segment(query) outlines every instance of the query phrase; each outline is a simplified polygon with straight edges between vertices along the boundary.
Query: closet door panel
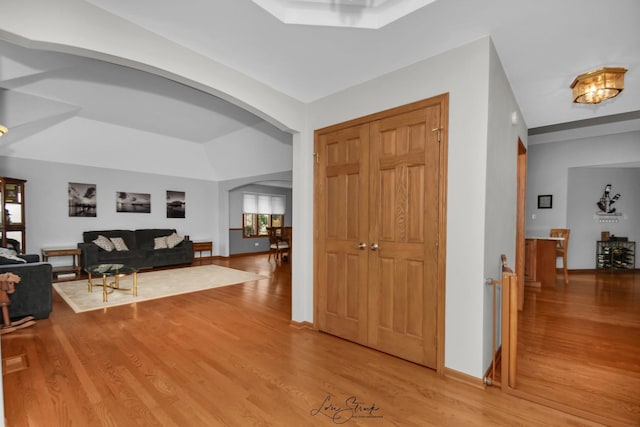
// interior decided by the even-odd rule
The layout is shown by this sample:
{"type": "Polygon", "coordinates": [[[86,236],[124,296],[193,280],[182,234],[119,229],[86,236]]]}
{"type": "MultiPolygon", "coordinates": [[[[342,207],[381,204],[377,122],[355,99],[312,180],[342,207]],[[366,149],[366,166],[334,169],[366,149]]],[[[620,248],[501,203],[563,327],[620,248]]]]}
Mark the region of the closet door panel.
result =
{"type": "Polygon", "coordinates": [[[320,208],[316,208],[317,243],[316,294],[317,302],[316,307],[317,325],[320,330],[360,343],[366,344],[367,307],[368,250],[361,247],[360,243],[366,243],[368,228],[368,145],[369,126],[364,124],[321,135],[316,142],[316,150],[318,161],[316,165],[316,202],[320,208]]]}
{"type": "Polygon", "coordinates": [[[369,213],[370,227],[370,240],[377,245],[377,250],[372,252],[369,261],[370,268],[368,341],[370,346],[406,359],[435,368],[436,364],[437,337],[436,322],[437,308],[436,293],[437,285],[433,271],[437,271],[437,255],[429,248],[436,244],[438,216],[438,174],[429,173],[428,167],[439,154],[437,134],[431,130],[439,127],[439,106],[434,106],[410,111],[373,122],[371,126],[371,145],[370,160],[372,201],[369,213]],[[428,223],[436,224],[436,228],[428,227],[428,223]]]}

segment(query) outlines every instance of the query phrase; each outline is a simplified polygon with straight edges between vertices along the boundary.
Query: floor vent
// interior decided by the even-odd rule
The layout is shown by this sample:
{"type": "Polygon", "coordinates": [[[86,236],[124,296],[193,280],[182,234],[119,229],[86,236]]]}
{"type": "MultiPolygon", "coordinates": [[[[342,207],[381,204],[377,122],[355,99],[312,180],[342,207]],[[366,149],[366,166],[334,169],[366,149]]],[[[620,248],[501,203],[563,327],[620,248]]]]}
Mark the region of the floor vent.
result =
{"type": "Polygon", "coordinates": [[[4,375],[20,371],[28,368],[28,360],[26,354],[19,355],[7,357],[2,359],[2,371],[4,375]]]}

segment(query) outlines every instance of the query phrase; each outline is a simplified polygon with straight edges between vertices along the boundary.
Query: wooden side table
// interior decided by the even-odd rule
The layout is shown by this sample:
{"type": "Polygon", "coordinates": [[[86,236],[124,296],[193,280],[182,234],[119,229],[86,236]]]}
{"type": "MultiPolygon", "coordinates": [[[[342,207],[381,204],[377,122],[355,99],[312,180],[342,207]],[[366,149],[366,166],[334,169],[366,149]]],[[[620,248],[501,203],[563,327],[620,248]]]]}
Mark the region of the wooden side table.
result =
{"type": "Polygon", "coordinates": [[[77,248],[44,248],[41,250],[42,254],[43,262],[49,262],[49,258],[54,257],[72,257],[72,265],[58,266],[53,267],[52,269],[54,276],[58,277],[59,274],[75,273],[75,278],[80,278],[81,270],[79,261],[81,253],[81,250],[77,248]]]}
{"type": "Polygon", "coordinates": [[[204,258],[202,255],[202,252],[209,252],[209,259],[212,255],[213,246],[212,241],[203,241],[201,242],[193,242],[194,261],[197,260],[201,263],[204,258]],[[198,257],[196,257],[196,252],[198,253],[198,257]]]}

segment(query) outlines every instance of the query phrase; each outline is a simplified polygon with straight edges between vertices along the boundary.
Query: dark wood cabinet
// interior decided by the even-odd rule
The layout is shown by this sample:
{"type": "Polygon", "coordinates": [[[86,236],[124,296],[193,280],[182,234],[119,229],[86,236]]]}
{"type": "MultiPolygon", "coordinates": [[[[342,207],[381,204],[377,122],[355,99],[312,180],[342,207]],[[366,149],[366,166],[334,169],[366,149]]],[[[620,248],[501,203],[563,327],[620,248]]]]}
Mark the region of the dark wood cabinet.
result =
{"type": "Polygon", "coordinates": [[[15,249],[18,253],[26,253],[25,195],[25,186],[26,180],[16,179],[12,178],[0,177],[0,204],[2,207],[2,212],[0,215],[0,242],[2,247],[15,249]]]}

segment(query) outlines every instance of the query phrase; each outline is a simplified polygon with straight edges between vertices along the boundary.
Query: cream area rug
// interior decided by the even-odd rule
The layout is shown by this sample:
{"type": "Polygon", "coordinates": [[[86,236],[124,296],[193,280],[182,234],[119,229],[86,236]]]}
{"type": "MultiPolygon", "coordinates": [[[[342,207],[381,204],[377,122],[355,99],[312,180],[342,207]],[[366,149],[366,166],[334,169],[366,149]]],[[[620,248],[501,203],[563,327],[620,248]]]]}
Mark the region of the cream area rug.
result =
{"type": "MultiPolygon", "coordinates": [[[[116,290],[108,295],[108,302],[103,302],[102,286],[94,286],[103,282],[101,277],[93,279],[93,292],[88,293],[88,280],[80,280],[54,283],[53,287],[76,313],[139,302],[236,284],[250,281],[264,279],[268,277],[248,272],[215,265],[199,266],[137,273],[137,280],[138,296],[134,297],[131,291],[116,290]]],[[[131,288],[133,283],[133,275],[120,278],[120,288],[131,288]]],[[[109,282],[113,282],[113,277],[107,277],[109,282]]]]}

